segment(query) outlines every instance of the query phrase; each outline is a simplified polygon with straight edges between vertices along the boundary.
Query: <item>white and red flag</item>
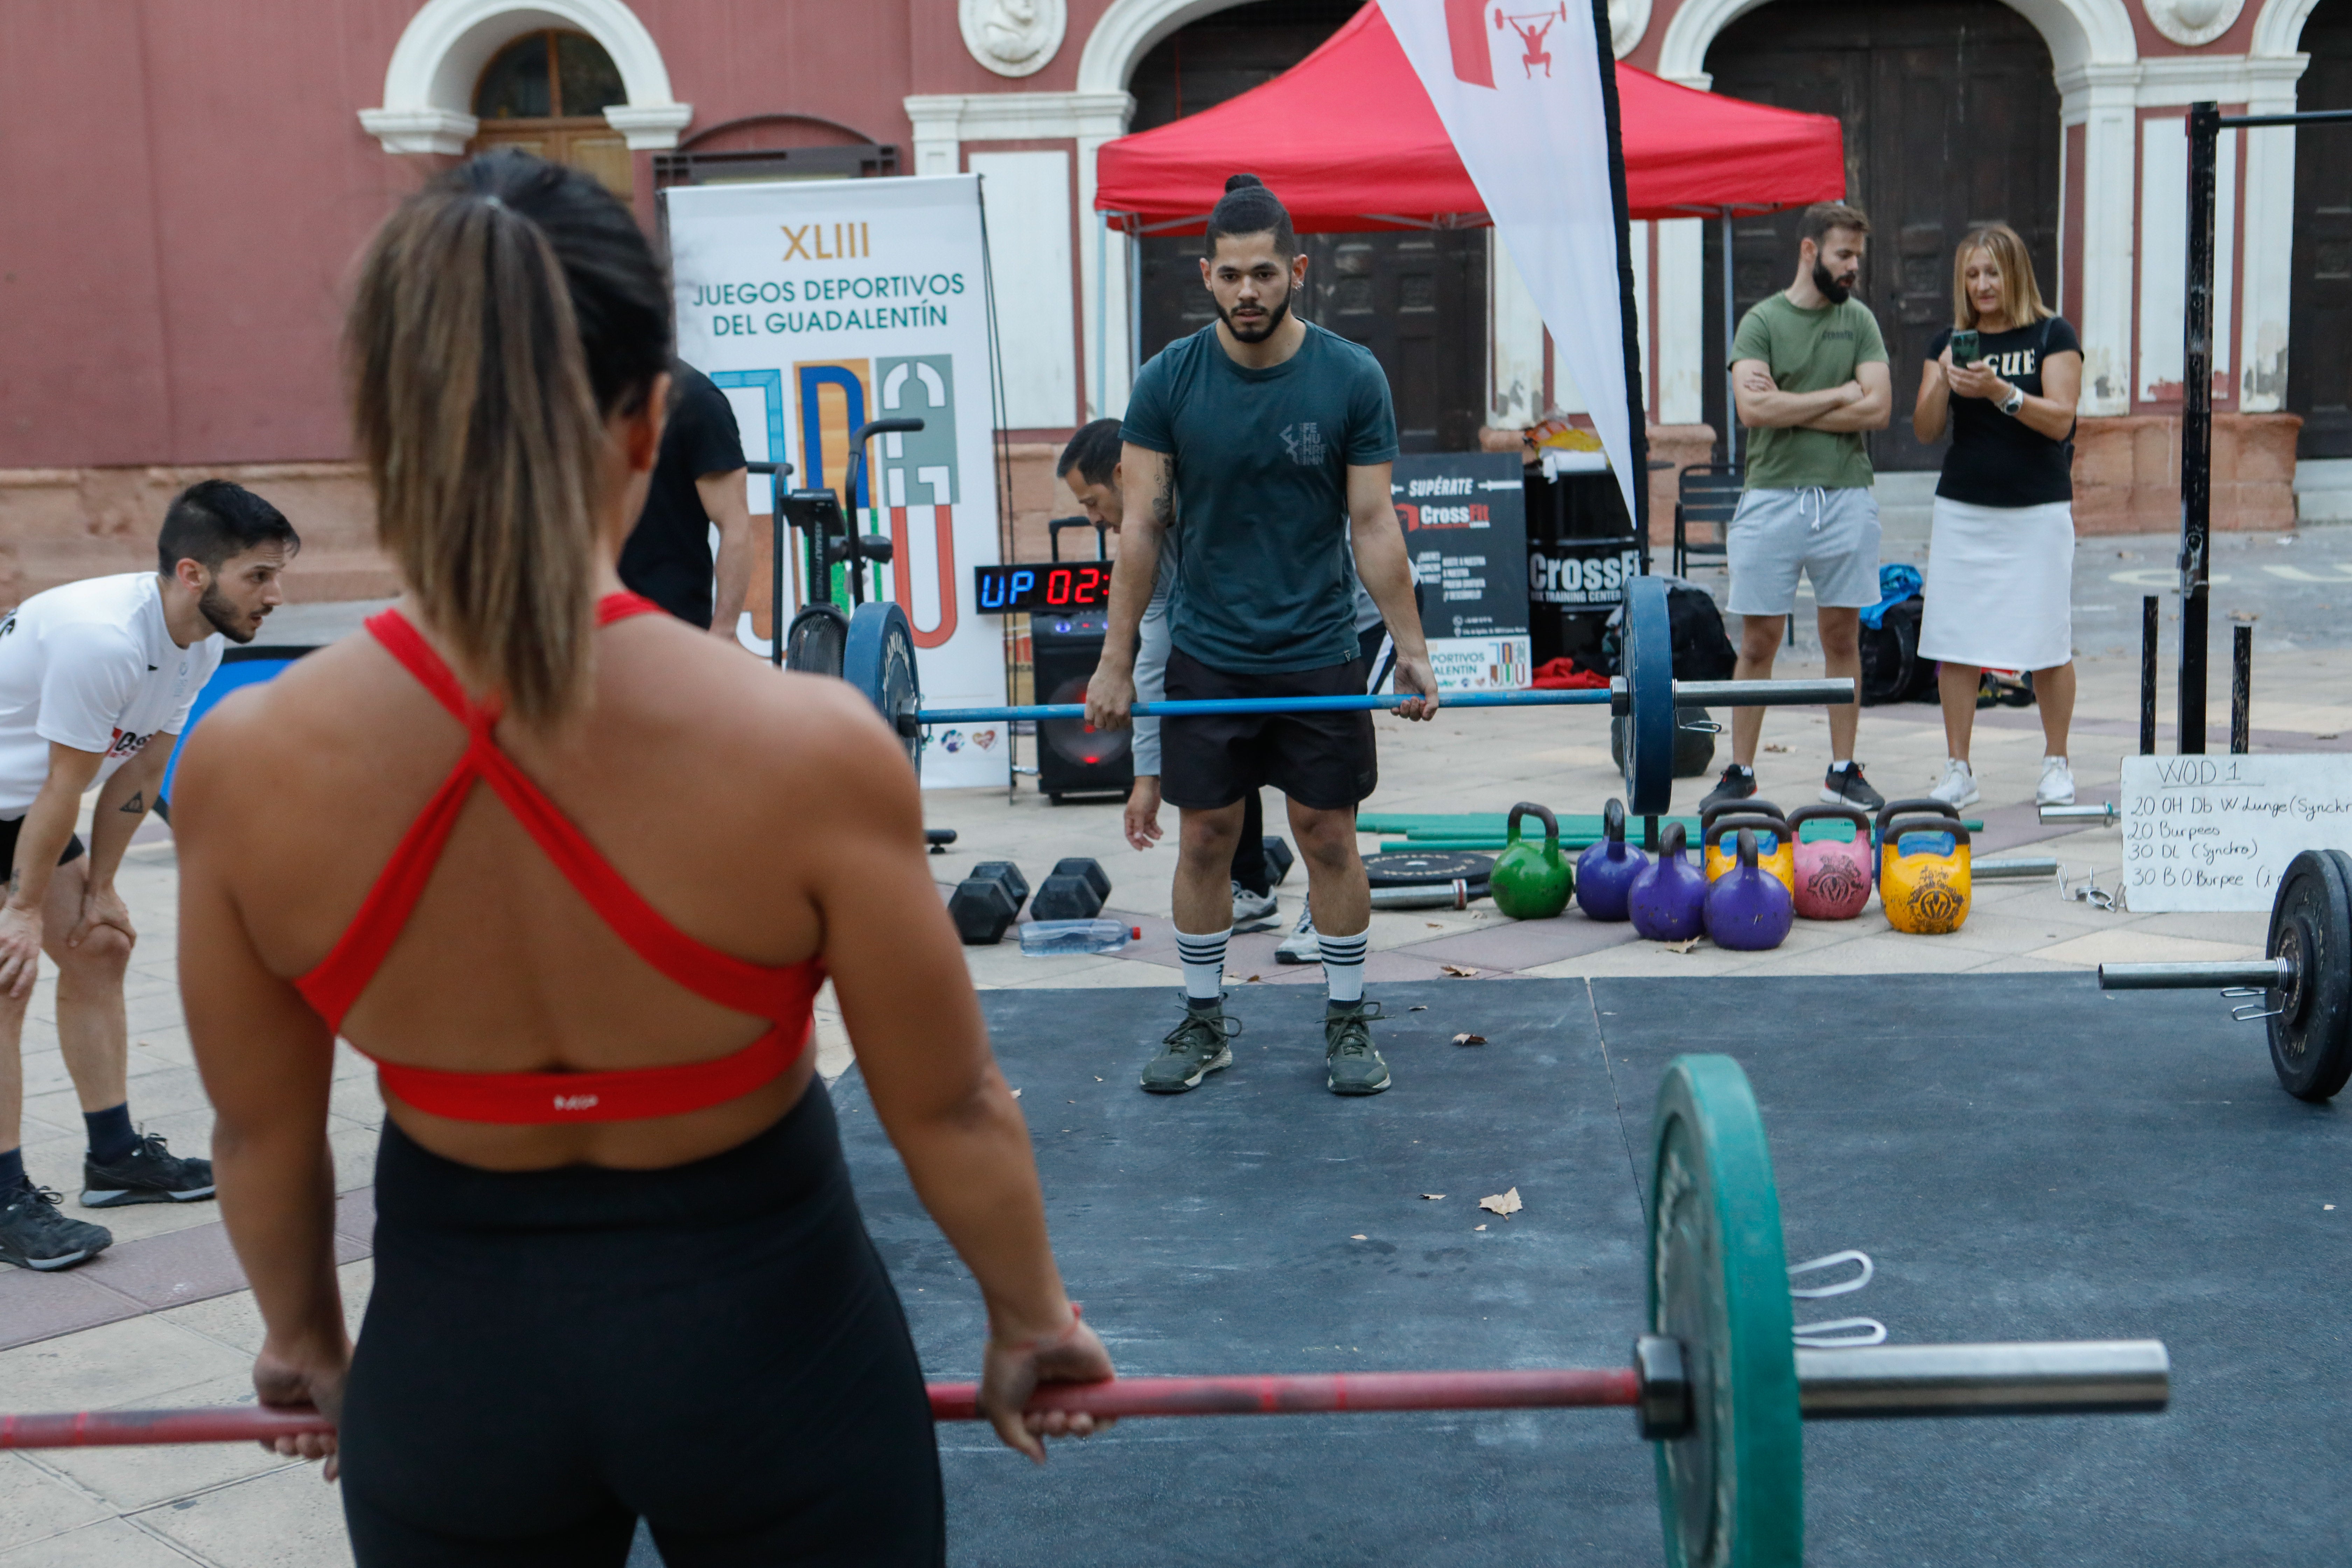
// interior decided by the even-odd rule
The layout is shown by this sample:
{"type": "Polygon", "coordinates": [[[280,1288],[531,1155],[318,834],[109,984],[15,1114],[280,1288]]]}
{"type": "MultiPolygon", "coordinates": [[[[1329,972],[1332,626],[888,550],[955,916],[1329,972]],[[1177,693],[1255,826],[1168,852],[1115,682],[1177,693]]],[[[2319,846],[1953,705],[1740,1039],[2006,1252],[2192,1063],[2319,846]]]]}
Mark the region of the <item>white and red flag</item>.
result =
{"type": "Polygon", "coordinates": [[[1610,124],[1615,68],[1598,30],[1592,0],[1379,0],[1383,13],[1421,81],[1583,396],[1633,518],[1638,518],[1643,445],[1632,409],[1641,384],[1631,346],[1635,341],[1613,167],[1622,162],[1610,124]]]}

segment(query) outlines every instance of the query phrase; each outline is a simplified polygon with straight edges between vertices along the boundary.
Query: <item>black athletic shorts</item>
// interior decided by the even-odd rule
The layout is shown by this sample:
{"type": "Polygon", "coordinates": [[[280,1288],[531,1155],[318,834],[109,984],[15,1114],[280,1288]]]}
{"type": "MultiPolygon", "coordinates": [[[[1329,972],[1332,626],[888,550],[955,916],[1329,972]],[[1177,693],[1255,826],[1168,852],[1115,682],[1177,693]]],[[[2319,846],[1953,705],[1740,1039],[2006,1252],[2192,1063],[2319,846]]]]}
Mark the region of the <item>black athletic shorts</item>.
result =
{"type": "MultiPolygon", "coordinates": [[[[15,852],[25,817],[0,820],[0,867],[13,871],[15,864],[15,852]]],[[[77,834],[72,834],[56,863],[60,866],[72,862],[85,854],[85,846],[77,834]]]]}
{"type": "Polygon", "coordinates": [[[502,1173],[443,1159],[384,1123],[377,1162],[374,1280],[341,1423],[341,1498],[357,1563],[371,1568],[622,1568],[641,1516],[669,1568],[758,1563],[821,1568],[941,1568],[945,1562],[942,1481],[921,1369],[893,1287],[861,1222],[824,1085],[813,1081],[793,1110],[744,1144],[688,1165],[641,1171],[578,1166],[502,1173]]]}
{"type": "MultiPolygon", "coordinates": [[[[1268,784],[1301,805],[1324,811],[1353,807],[1372,794],[1378,781],[1374,730],[1370,710],[1169,717],[1161,724],[1163,799],[1181,809],[1220,809],[1268,784]]],[[[1361,659],[1310,670],[1268,674],[1237,673],[1214,669],[1171,647],[1164,680],[1169,700],[1362,694],[1367,674],[1361,659]]]]}

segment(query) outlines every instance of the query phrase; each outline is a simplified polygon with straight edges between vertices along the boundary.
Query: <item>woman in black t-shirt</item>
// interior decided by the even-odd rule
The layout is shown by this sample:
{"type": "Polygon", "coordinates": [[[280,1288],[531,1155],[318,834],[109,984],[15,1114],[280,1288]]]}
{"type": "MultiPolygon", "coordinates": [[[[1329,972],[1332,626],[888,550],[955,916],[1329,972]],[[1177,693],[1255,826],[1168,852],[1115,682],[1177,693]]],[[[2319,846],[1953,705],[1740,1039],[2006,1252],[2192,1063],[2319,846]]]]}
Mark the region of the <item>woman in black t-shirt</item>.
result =
{"type": "Polygon", "coordinates": [[[2076,685],[2071,645],[2072,442],[2084,363],[2074,330],[2042,303],[2023,240],[2006,225],[1993,224],[1969,233],[1956,250],[1954,325],[1931,343],[1914,413],[1915,435],[1925,444],[1952,433],[1937,490],[1918,653],[1939,661],[1938,684],[1950,760],[1932,795],[1958,807],[1980,798],[1968,757],[1982,669],[2030,669],[2046,741],[2037,799],[2041,805],[2072,804],[2075,788],[2065,753],[2076,685]],[[1978,351],[1964,363],[1956,363],[1950,347],[1955,330],[1978,338],[1978,351]]]}

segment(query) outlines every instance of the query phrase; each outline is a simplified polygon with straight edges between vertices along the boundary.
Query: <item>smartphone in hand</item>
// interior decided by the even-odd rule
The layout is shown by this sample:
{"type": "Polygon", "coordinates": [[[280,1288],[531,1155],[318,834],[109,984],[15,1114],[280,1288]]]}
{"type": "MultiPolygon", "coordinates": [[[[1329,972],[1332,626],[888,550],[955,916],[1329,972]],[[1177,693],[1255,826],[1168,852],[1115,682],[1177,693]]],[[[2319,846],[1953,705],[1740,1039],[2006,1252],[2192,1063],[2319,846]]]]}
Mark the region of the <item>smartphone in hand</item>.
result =
{"type": "Polygon", "coordinates": [[[1980,334],[1976,329],[1954,330],[1948,344],[1954,365],[1965,366],[1974,363],[1980,356],[1980,334]]]}

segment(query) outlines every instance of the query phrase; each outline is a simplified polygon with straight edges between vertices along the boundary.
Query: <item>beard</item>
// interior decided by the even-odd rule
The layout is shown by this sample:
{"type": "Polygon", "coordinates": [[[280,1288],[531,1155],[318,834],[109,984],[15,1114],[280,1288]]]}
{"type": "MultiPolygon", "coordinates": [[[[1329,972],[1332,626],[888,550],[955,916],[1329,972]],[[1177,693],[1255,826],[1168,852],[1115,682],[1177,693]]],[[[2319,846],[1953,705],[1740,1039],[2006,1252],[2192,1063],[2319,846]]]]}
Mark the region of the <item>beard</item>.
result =
{"type": "Polygon", "coordinates": [[[238,644],[249,644],[257,633],[266,610],[255,616],[250,628],[243,626],[244,617],[233,602],[221,593],[216,584],[206,587],[200,598],[198,608],[214,630],[238,644]]]}
{"type": "Polygon", "coordinates": [[[1222,322],[1238,342],[1253,344],[1265,341],[1277,330],[1286,317],[1290,305],[1290,292],[1286,288],[1282,299],[1268,309],[1263,325],[1255,328],[1245,328],[1213,299],[1213,304],[1222,322]]]}
{"type": "Polygon", "coordinates": [[[1842,304],[1851,297],[1852,286],[1836,279],[1821,261],[1817,260],[1813,266],[1812,279],[1817,289],[1833,304],[1842,304]]]}

